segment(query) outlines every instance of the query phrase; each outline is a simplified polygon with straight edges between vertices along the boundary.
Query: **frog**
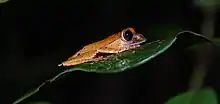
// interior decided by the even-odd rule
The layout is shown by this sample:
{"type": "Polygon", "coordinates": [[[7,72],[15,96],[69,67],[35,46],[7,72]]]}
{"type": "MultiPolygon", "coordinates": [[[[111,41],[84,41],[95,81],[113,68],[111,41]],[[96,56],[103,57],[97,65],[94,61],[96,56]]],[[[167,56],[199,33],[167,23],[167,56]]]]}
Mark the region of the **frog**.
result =
{"type": "Polygon", "coordinates": [[[134,28],[130,27],[128,27],[119,32],[113,34],[104,39],[87,45],[83,47],[73,55],[70,57],[65,61],[64,61],[60,64],[57,65],[60,66],[72,66],[84,63],[99,61],[106,59],[107,58],[101,55],[98,55],[99,53],[104,54],[116,54],[121,53],[128,50],[134,49],[138,47],[147,40],[144,36],[143,34],[139,33],[136,32],[134,28]]]}

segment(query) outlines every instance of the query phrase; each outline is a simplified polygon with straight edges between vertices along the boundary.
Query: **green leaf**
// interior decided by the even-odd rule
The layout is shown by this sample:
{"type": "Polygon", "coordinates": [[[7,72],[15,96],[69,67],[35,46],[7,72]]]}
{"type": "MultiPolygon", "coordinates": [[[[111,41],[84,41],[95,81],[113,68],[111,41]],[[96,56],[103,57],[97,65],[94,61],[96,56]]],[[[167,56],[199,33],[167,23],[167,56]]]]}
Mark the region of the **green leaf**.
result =
{"type": "Polygon", "coordinates": [[[177,33],[173,32],[172,34],[177,34],[172,36],[172,35],[160,41],[155,41],[147,43],[143,45],[139,48],[114,55],[110,56],[110,59],[102,61],[97,62],[93,62],[81,64],[71,67],[66,70],[67,72],[72,71],[79,70],[88,72],[105,73],[110,73],[121,72],[127,70],[145,63],[150,60],[157,56],[165,51],[175,43],[173,42],[177,42],[177,38],[179,40],[178,43],[186,43],[183,45],[188,46],[198,43],[204,42],[209,40],[202,36],[198,34],[188,31],[182,31],[184,32],[177,33]]]}
{"type": "Polygon", "coordinates": [[[0,3],[4,3],[10,0],[0,0],[0,3]]]}
{"type": "Polygon", "coordinates": [[[191,104],[191,100],[194,94],[194,91],[188,91],[190,92],[186,92],[173,98],[169,100],[167,100],[169,101],[164,104],[191,104]]]}
{"type": "Polygon", "coordinates": [[[70,72],[78,70],[87,72],[106,73],[111,73],[122,72],[126,70],[130,69],[143,64],[149,61],[162,53],[172,46],[175,43],[182,43],[180,44],[185,46],[184,47],[204,42],[209,42],[211,41],[207,39],[201,35],[198,34],[190,31],[184,31],[180,32],[180,29],[176,28],[166,29],[163,28],[162,30],[157,30],[149,34],[151,34],[159,36],[158,34],[165,34],[160,36],[164,38],[159,39],[162,41],[149,41],[149,43],[143,44],[141,47],[134,50],[127,51],[122,53],[110,56],[108,60],[101,61],[97,62],[83,63],[85,64],[76,65],[72,67],[67,67],[67,69],[62,69],[60,73],[54,77],[41,84],[41,86],[40,86],[31,92],[20,98],[12,104],[16,104],[29,97],[35,93],[39,91],[40,88],[48,82],[50,82],[50,83],[54,81],[59,77],[70,72]]]}
{"type": "Polygon", "coordinates": [[[219,6],[220,5],[220,1],[218,0],[194,0],[195,5],[196,5],[203,8],[210,8],[215,6],[219,6]]]}
{"type": "Polygon", "coordinates": [[[206,89],[196,90],[198,91],[193,90],[195,91],[190,91],[177,96],[171,99],[167,102],[164,104],[217,104],[218,100],[217,102],[217,96],[214,90],[210,88],[204,88],[206,89]]]}
{"type": "Polygon", "coordinates": [[[45,85],[47,81],[43,83],[39,86],[33,90],[32,90],[29,92],[25,94],[15,101],[14,100],[13,104],[17,104],[29,97],[33,95],[39,91],[39,89],[45,85]]]}

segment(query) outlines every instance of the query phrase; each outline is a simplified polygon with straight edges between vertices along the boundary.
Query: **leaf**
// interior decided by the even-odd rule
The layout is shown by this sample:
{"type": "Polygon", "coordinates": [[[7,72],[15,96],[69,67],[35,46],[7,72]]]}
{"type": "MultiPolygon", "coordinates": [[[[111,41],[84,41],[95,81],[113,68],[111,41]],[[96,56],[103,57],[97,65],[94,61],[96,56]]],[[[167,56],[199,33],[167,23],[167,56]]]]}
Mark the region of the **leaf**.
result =
{"type": "Polygon", "coordinates": [[[209,88],[205,89],[204,89],[195,93],[192,100],[192,104],[218,104],[217,101],[218,103],[217,99],[217,95],[213,89],[209,88]]]}
{"type": "MultiPolygon", "coordinates": [[[[66,71],[68,72],[74,70],[79,70],[88,72],[105,73],[112,73],[124,71],[140,65],[152,59],[165,51],[175,43],[173,42],[184,43],[186,43],[181,45],[188,46],[198,43],[204,42],[209,40],[202,36],[198,34],[194,33],[190,31],[184,31],[179,33],[175,36],[168,37],[161,41],[155,41],[147,43],[136,49],[137,50],[132,50],[121,53],[111,56],[110,55],[111,58],[107,60],[97,62],[93,62],[81,64],[71,67],[66,71]]],[[[175,34],[177,33],[172,33],[175,34]]]]}
{"type": "Polygon", "coordinates": [[[12,104],[16,104],[25,99],[29,97],[35,93],[39,91],[40,88],[48,82],[50,82],[50,83],[54,81],[59,77],[70,72],[78,70],[87,72],[106,73],[113,73],[122,72],[126,70],[130,69],[143,64],[149,61],[155,57],[159,55],[165,51],[169,48],[175,43],[181,43],[181,45],[188,46],[193,45],[191,44],[196,44],[204,42],[212,42],[201,35],[198,34],[190,31],[184,31],[180,32],[179,33],[180,29],[164,29],[160,31],[158,30],[157,30],[151,34],[155,34],[155,35],[163,33],[163,34],[167,34],[165,38],[159,40],[163,40],[161,41],[149,41],[149,43],[143,44],[141,47],[134,50],[127,51],[119,54],[110,56],[108,60],[101,61],[97,62],[83,63],[85,64],[76,65],[72,67],[69,67],[62,72],[59,73],[59,74],[43,83],[37,88],[30,93],[29,93],[15,101],[16,102],[12,104]],[[186,43],[187,44],[182,44],[182,43],[186,43]]]}
{"type": "Polygon", "coordinates": [[[180,95],[176,96],[169,100],[167,100],[169,101],[164,104],[190,104],[190,100],[192,99],[194,92],[195,91],[188,91],[190,92],[186,92],[180,95]]]}
{"type": "Polygon", "coordinates": [[[25,94],[21,97],[15,101],[14,100],[13,104],[17,104],[29,97],[33,95],[39,91],[39,89],[45,85],[47,81],[43,83],[39,86],[33,90],[32,90],[29,92],[25,94]]]}
{"type": "Polygon", "coordinates": [[[167,101],[165,104],[217,104],[218,100],[217,102],[217,96],[214,90],[210,88],[204,88],[206,89],[202,89],[197,91],[193,90],[195,91],[189,91],[180,95],[177,96],[167,101]]]}
{"type": "Polygon", "coordinates": [[[220,1],[218,0],[194,0],[195,5],[200,7],[203,8],[209,8],[209,9],[214,7],[214,6],[218,7],[220,5],[220,1]]]}
{"type": "Polygon", "coordinates": [[[0,0],[0,3],[4,3],[10,0],[0,0]]]}

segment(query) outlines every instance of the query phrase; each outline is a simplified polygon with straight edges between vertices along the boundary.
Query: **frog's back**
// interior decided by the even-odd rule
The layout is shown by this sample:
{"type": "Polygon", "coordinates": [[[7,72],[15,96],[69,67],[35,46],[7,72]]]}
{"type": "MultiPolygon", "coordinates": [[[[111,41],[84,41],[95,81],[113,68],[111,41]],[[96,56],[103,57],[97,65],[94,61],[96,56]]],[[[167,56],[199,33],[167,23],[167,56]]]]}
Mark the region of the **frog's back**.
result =
{"type": "Polygon", "coordinates": [[[85,46],[78,52],[83,53],[90,51],[95,50],[96,50],[109,44],[113,42],[118,39],[120,39],[120,32],[115,34],[114,34],[104,39],[91,44],[85,46]]]}

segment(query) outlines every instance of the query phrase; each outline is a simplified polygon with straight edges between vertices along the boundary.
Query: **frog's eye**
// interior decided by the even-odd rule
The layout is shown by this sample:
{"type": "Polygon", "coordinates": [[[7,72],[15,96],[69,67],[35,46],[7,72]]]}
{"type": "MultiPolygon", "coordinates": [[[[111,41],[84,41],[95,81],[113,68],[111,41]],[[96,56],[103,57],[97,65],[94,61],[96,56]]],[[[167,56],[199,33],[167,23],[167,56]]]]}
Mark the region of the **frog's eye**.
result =
{"type": "Polygon", "coordinates": [[[122,31],[122,38],[126,41],[131,41],[133,37],[133,33],[128,29],[129,30],[125,30],[123,33],[122,31]]]}

